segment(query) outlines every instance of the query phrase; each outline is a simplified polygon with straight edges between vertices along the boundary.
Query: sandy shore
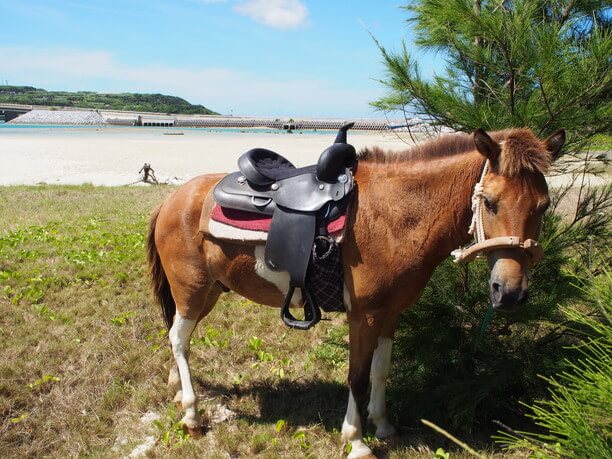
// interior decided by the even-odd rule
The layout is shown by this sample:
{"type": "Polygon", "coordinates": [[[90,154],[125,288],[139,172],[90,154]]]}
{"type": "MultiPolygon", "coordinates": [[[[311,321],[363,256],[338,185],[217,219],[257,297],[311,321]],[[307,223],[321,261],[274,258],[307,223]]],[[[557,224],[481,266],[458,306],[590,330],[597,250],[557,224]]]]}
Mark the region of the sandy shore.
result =
{"type": "MultiPolygon", "coordinates": [[[[127,185],[139,181],[138,172],[145,162],[151,164],[160,182],[180,184],[200,174],[232,171],[237,169],[237,158],[250,148],[263,147],[276,151],[284,155],[298,167],[315,163],[322,151],[332,143],[336,132],[322,131],[318,133],[246,132],[225,130],[215,131],[200,129],[81,127],[53,128],[20,128],[0,125],[0,185],[62,184],[127,185]],[[170,132],[182,132],[184,135],[164,135],[170,132]]],[[[358,150],[371,146],[379,146],[386,150],[399,150],[407,148],[410,141],[408,134],[380,133],[357,131],[349,131],[349,140],[358,150]]],[[[549,186],[558,187],[572,183],[572,174],[548,177],[549,186]]],[[[609,181],[609,175],[602,177],[588,175],[585,180],[592,185],[601,185],[609,181]]]]}
{"type": "MultiPolygon", "coordinates": [[[[138,172],[145,162],[150,163],[154,169],[159,180],[174,183],[181,183],[200,174],[232,171],[237,169],[236,162],[240,154],[253,147],[269,148],[284,155],[298,166],[315,163],[321,152],[332,143],[335,136],[334,132],[310,134],[215,132],[194,129],[132,128],[69,128],[11,129],[3,126],[0,130],[0,185],[29,184],[74,184],[91,183],[97,185],[123,185],[138,181],[138,172]],[[164,132],[183,132],[185,135],[164,135],[164,132]]],[[[357,149],[377,145],[387,149],[402,149],[407,147],[396,135],[359,132],[349,132],[349,140],[357,149]]]]}

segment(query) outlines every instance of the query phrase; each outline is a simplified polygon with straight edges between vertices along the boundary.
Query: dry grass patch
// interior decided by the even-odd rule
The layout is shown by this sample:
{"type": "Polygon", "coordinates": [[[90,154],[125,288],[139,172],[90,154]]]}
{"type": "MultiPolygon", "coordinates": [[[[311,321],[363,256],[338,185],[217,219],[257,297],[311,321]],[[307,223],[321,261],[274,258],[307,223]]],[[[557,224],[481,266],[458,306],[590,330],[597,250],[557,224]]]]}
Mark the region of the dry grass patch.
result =
{"type": "MultiPolygon", "coordinates": [[[[123,188],[42,186],[0,188],[0,338],[4,355],[0,363],[0,457],[80,456],[109,457],[127,456],[139,446],[155,457],[340,457],[342,449],[339,431],[346,406],[347,326],[343,315],[334,315],[307,333],[288,329],[281,324],[275,309],[258,306],[232,294],[226,294],[193,335],[191,359],[194,382],[208,430],[204,436],[194,440],[185,435],[177,423],[182,416],[165,389],[170,359],[169,345],[157,305],[153,303],[146,277],[144,242],[148,213],[172,191],[171,187],[123,188]]],[[[432,450],[416,432],[385,443],[366,436],[367,442],[384,457],[432,457],[432,450]]],[[[445,443],[434,439],[434,447],[445,443]]]]}

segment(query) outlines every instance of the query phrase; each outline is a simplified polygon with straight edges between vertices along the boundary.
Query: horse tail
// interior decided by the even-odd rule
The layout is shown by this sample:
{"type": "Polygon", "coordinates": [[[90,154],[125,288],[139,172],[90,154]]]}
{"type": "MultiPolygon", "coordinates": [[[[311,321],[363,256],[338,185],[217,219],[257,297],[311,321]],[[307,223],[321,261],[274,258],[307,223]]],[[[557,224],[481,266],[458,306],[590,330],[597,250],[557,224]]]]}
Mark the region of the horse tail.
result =
{"type": "Polygon", "coordinates": [[[154,295],[157,301],[161,306],[163,319],[168,330],[170,330],[176,310],[176,304],[171,292],[170,286],[155,244],[155,231],[158,217],[162,206],[160,205],[155,209],[151,215],[148,229],[147,240],[147,256],[149,267],[149,273],[154,295]]]}

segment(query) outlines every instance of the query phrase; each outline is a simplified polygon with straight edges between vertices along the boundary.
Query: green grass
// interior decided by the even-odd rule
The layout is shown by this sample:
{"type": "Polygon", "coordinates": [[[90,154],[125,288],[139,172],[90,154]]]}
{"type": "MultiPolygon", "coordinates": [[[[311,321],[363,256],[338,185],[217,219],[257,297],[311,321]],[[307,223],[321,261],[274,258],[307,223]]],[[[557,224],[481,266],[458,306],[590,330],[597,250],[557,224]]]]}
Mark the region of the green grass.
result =
{"type": "Polygon", "coordinates": [[[608,134],[598,134],[593,137],[590,147],[591,151],[608,151],[612,150],[612,135],[608,134]]]}
{"type": "MultiPolygon", "coordinates": [[[[121,457],[152,435],[155,444],[150,454],[161,457],[339,457],[343,448],[339,434],[348,395],[346,386],[347,328],[344,316],[338,313],[308,332],[292,331],[282,325],[275,309],[260,306],[230,293],[222,296],[216,308],[199,326],[192,339],[191,363],[193,380],[204,419],[209,419],[209,430],[197,440],[187,437],[177,423],[182,416],[165,387],[171,355],[160,313],[149,292],[144,253],[145,233],[149,212],[173,189],[169,187],[132,188],[42,186],[0,188],[0,341],[3,347],[0,362],[0,457],[121,457]],[[216,424],[213,420],[226,409],[231,411],[229,418],[216,424]]],[[[447,442],[423,430],[403,428],[401,437],[385,442],[373,439],[370,427],[366,437],[375,452],[389,458],[432,457],[439,446],[449,447],[447,442]]],[[[464,453],[452,453],[452,457],[466,457],[464,453]]]]}

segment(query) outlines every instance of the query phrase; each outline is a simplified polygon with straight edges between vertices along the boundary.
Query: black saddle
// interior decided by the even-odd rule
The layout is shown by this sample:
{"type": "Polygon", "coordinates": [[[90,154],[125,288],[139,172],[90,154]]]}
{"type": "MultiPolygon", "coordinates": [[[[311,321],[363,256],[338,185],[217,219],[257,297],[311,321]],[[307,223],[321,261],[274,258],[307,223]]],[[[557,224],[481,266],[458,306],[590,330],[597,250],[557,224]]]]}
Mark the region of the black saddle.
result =
{"type": "Polygon", "coordinates": [[[281,316],[285,324],[292,328],[309,329],[321,319],[321,312],[306,286],[306,275],[311,257],[315,236],[326,235],[327,222],[336,219],[344,210],[354,186],[353,173],[357,160],[355,148],[346,142],[347,132],[355,123],[349,123],[341,127],[333,145],[326,149],[320,156],[317,164],[301,168],[297,168],[283,156],[267,149],[257,148],[247,151],[238,160],[239,171],[229,174],[217,184],[214,190],[214,197],[217,203],[224,207],[272,215],[272,221],[265,248],[265,262],[270,269],[277,271],[288,271],[290,278],[289,290],[281,310],[281,316]],[[288,310],[295,288],[300,288],[304,298],[304,320],[297,320],[288,310]]]}

